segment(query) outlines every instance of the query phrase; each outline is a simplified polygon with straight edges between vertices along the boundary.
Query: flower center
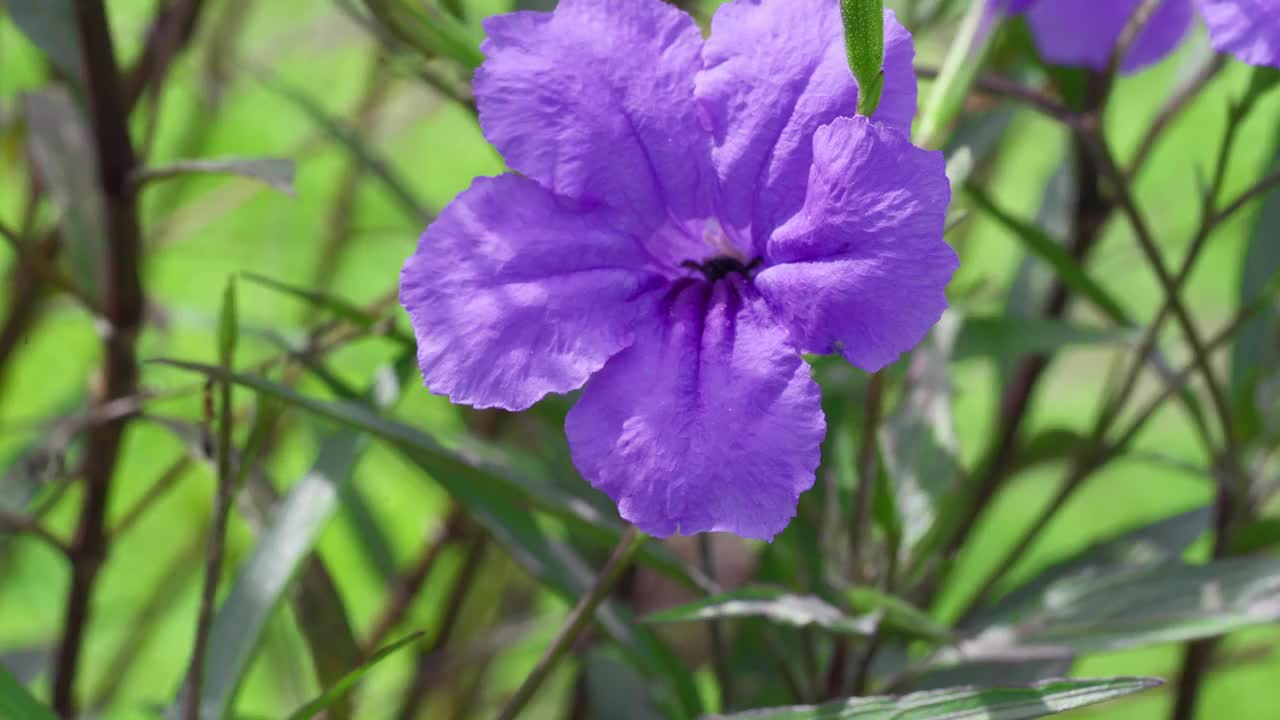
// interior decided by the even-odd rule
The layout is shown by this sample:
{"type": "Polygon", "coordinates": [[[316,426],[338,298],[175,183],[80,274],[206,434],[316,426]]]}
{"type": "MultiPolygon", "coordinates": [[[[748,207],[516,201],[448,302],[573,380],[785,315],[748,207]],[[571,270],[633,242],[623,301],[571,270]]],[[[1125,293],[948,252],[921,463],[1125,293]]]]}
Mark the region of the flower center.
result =
{"type": "Polygon", "coordinates": [[[709,282],[715,282],[733,273],[737,273],[749,279],[752,272],[762,264],[762,258],[757,258],[745,264],[736,257],[728,256],[718,256],[702,262],[686,260],[680,266],[700,271],[709,282]]]}

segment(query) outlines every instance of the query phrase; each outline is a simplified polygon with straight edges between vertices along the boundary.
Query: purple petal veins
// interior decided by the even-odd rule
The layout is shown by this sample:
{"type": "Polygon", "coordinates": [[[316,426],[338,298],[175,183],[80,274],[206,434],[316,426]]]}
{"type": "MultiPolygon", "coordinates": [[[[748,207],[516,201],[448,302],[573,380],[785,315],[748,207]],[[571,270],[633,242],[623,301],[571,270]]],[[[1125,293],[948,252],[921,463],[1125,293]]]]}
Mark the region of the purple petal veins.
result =
{"type": "Polygon", "coordinates": [[[706,43],[690,17],[660,0],[562,0],[554,13],[513,13],[487,21],[486,60],[475,82],[482,129],[518,175],[479,179],[429,227],[403,270],[401,297],[418,337],[420,362],[427,387],[460,403],[523,410],[547,394],[586,388],[565,425],[575,463],[587,480],[615,500],[623,517],[655,536],[720,530],[768,540],[785,528],[814,479],[825,429],[819,391],[800,353],[840,350],[859,367],[876,370],[916,344],[945,308],[945,291],[957,258],[941,237],[949,193],[941,155],[913,148],[906,137],[917,103],[911,37],[887,12],[885,89],[874,123],[854,115],[858,89],[846,66],[838,4],[827,0],[733,0],[718,10],[706,43]]]}

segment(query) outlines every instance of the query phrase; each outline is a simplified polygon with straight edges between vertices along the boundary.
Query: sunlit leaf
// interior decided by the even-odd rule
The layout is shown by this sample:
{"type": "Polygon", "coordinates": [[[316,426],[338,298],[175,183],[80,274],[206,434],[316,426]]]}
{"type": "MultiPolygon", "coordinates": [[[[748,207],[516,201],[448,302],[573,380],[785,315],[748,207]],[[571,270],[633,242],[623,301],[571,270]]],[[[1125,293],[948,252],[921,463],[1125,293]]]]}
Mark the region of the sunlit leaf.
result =
{"type": "Polygon", "coordinates": [[[939,662],[954,660],[1031,658],[1076,653],[1100,652],[1182,642],[1218,636],[1251,626],[1280,620],[1280,557],[1260,556],[1218,560],[1206,565],[1190,565],[1174,562],[1101,570],[1093,575],[1068,577],[1046,587],[1040,607],[1029,613],[1020,613],[1015,622],[990,625],[973,639],[961,643],[954,652],[941,652],[939,662]]]}
{"type": "Polygon", "coordinates": [[[694,622],[731,618],[762,618],[777,624],[799,627],[813,626],[838,634],[864,636],[874,633],[879,624],[880,614],[874,613],[859,617],[849,617],[838,608],[813,595],[798,595],[777,588],[749,587],[728,591],[687,604],[650,614],[642,618],[645,622],[655,624],[694,622]]]}
{"type": "Polygon", "coordinates": [[[1029,687],[1003,689],[959,688],[922,692],[900,697],[873,697],[853,698],[817,706],[802,706],[756,710],[719,717],[737,720],[941,720],[1025,720],[1063,712],[1110,700],[1159,686],[1162,681],[1152,678],[1111,678],[1092,680],[1056,680],[1043,682],[1029,687]]]}
{"type": "MultiPolygon", "coordinates": [[[[247,671],[262,630],[294,576],[311,552],[321,532],[337,510],[337,485],[348,479],[363,444],[357,434],[346,432],[325,442],[313,469],[287,494],[249,557],[241,567],[229,593],[218,609],[211,628],[205,666],[206,672],[198,704],[201,718],[223,717],[247,671]]],[[[180,708],[188,690],[184,686],[174,707],[180,708]]]]}

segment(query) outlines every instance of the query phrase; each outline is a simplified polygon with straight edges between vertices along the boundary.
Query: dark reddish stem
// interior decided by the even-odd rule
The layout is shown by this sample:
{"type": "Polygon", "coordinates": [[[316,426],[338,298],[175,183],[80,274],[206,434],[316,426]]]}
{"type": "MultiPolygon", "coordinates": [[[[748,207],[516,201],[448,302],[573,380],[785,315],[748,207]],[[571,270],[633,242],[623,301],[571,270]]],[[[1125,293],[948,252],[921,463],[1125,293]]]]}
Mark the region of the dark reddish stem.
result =
{"type": "MultiPolygon", "coordinates": [[[[103,0],[78,0],[75,4],[77,27],[83,53],[82,62],[95,145],[98,182],[105,203],[107,248],[102,257],[103,364],[93,390],[92,403],[96,411],[136,393],[138,369],[135,354],[135,341],[143,323],[144,298],[140,275],[141,238],[136,199],[130,178],[137,162],[127,126],[127,110],[103,0]]],[[[96,421],[89,430],[84,459],[84,498],[78,526],[71,548],[72,579],[53,679],[53,707],[63,717],[72,717],[75,709],[74,688],[95,582],[107,554],[105,521],[112,480],[129,415],[96,421]]]]}

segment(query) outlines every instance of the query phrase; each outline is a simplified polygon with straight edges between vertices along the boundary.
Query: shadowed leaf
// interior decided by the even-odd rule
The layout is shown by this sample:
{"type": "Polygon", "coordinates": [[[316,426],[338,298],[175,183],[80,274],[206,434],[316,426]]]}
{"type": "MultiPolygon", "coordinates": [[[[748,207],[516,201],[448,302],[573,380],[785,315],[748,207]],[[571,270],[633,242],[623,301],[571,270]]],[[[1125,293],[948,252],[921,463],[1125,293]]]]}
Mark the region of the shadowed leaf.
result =
{"type": "Polygon", "coordinates": [[[331,688],[290,715],[288,720],[309,720],[321,714],[337,702],[341,697],[345,696],[362,677],[374,667],[394,653],[411,645],[422,637],[423,633],[415,633],[381,649],[365,663],[354,669],[331,688]]]}

